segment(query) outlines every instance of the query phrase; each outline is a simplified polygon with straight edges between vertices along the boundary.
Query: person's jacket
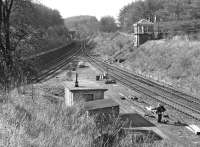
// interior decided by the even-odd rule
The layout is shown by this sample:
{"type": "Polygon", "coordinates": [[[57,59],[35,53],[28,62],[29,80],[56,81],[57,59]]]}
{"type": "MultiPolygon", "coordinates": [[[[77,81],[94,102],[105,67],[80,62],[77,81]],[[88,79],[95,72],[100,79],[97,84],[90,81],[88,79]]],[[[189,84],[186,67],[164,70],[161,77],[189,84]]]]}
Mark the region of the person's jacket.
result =
{"type": "Polygon", "coordinates": [[[163,107],[165,106],[160,106],[158,107],[157,107],[151,110],[156,110],[156,114],[161,114],[167,110],[163,107]]]}

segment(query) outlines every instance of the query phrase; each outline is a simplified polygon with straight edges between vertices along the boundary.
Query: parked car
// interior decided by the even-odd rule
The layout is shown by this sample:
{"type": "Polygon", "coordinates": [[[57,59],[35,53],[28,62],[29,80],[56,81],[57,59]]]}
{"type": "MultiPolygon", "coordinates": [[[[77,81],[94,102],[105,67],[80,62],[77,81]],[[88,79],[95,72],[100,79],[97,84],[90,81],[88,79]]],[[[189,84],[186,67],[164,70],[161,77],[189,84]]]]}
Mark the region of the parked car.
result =
{"type": "Polygon", "coordinates": [[[116,80],[112,79],[107,79],[105,82],[105,84],[116,84],[116,80]]]}
{"type": "Polygon", "coordinates": [[[122,100],[126,100],[126,97],[124,96],[120,96],[121,101],[122,100]]]}
{"type": "Polygon", "coordinates": [[[130,99],[134,101],[138,101],[140,99],[136,96],[131,96],[133,95],[129,96],[130,99]]]}

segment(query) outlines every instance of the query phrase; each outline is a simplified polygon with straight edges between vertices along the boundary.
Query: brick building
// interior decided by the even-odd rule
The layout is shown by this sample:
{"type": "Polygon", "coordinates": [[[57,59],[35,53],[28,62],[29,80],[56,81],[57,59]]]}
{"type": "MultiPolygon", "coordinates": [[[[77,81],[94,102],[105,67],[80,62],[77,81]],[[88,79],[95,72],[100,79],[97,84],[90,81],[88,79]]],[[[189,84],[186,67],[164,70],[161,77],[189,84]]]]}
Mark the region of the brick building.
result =
{"type": "Polygon", "coordinates": [[[94,87],[85,87],[81,86],[83,87],[65,87],[65,100],[66,106],[71,106],[75,104],[76,103],[81,102],[85,102],[97,100],[104,99],[104,92],[108,90],[104,88],[94,87]]]}

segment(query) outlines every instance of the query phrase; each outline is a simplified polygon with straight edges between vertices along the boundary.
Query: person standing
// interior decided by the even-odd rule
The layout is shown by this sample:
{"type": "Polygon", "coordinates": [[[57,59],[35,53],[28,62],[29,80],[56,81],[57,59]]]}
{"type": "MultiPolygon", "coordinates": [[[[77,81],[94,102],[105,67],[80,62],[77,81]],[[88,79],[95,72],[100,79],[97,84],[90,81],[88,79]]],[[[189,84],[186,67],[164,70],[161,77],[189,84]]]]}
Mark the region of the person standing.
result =
{"type": "Polygon", "coordinates": [[[151,110],[156,110],[156,113],[158,116],[157,122],[160,123],[162,122],[162,116],[163,114],[166,110],[162,104],[157,104],[159,105],[155,108],[151,110]]]}

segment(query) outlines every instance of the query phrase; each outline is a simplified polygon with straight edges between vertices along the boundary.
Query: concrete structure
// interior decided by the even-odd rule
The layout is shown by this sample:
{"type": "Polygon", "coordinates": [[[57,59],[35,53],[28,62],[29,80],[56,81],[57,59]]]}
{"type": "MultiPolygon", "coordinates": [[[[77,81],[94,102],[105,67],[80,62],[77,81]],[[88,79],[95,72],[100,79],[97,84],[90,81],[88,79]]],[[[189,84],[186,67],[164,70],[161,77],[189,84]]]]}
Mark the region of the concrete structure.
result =
{"type": "Polygon", "coordinates": [[[85,110],[86,109],[89,113],[90,115],[94,115],[99,113],[110,114],[113,116],[118,117],[119,115],[119,104],[114,101],[111,99],[105,99],[101,100],[97,100],[84,103],[85,110]]]}
{"type": "Polygon", "coordinates": [[[126,136],[126,135],[130,135],[130,134],[134,136],[136,144],[137,143],[151,143],[157,141],[163,140],[164,139],[168,139],[168,137],[163,134],[158,128],[154,127],[146,128],[147,127],[142,127],[140,128],[134,128],[124,129],[122,130],[122,134],[126,136]]]}
{"type": "Polygon", "coordinates": [[[143,19],[137,22],[138,23],[133,24],[134,42],[134,45],[137,47],[142,44],[148,40],[150,40],[154,38],[154,23],[151,22],[145,19],[143,19]]]}
{"type": "Polygon", "coordinates": [[[125,126],[123,127],[125,128],[129,128],[144,127],[155,127],[155,125],[146,119],[144,117],[137,113],[132,113],[128,114],[128,113],[126,114],[121,114],[120,117],[122,120],[127,122],[125,126]]]}
{"type": "Polygon", "coordinates": [[[200,129],[197,125],[191,124],[193,125],[189,125],[185,127],[197,135],[200,135],[200,129]]]}
{"type": "Polygon", "coordinates": [[[137,113],[133,113],[129,114],[120,114],[120,117],[122,121],[126,122],[122,129],[122,134],[125,135],[131,134],[134,135],[136,140],[135,141],[139,143],[143,143],[143,141],[148,142],[156,141],[164,139],[167,139],[167,136],[166,136],[152,123],[139,114],[137,113]]]}
{"type": "Polygon", "coordinates": [[[80,87],[65,87],[65,100],[66,106],[71,106],[75,104],[73,103],[82,102],[86,102],[96,100],[104,99],[104,92],[108,90],[104,88],[92,87],[86,87],[82,86],[80,87]]]}

